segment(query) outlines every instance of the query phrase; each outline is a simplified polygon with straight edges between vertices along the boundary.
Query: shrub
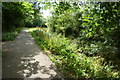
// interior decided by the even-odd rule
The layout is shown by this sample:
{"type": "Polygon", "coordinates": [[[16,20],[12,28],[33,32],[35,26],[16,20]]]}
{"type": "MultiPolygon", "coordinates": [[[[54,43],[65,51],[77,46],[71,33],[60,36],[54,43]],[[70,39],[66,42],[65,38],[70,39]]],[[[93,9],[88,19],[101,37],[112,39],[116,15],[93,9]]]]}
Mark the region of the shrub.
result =
{"type": "Polygon", "coordinates": [[[65,75],[65,76],[73,78],[94,78],[92,79],[97,78],[118,78],[119,76],[118,77],[118,72],[115,72],[113,71],[111,66],[106,64],[105,62],[104,64],[104,59],[100,57],[88,57],[82,54],[78,54],[76,55],[75,53],[71,53],[70,55],[69,53],[69,57],[67,56],[60,56],[60,57],[53,55],[50,56],[52,61],[55,62],[55,63],[58,67],[65,75]]]}
{"type": "MultiPolygon", "coordinates": [[[[103,58],[99,56],[95,57],[89,57],[82,53],[78,53],[78,52],[80,49],[80,48],[78,49],[78,46],[75,40],[69,40],[69,39],[57,34],[49,35],[43,31],[44,32],[40,31],[36,30],[38,31],[35,31],[31,32],[32,36],[34,37],[36,41],[40,46],[41,47],[46,50],[46,49],[52,51],[52,53],[55,53],[50,55],[49,55],[51,59],[56,65],[60,70],[61,72],[65,74],[65,76],[73,78],[90,78],[94,79],[99,78],[119,78],[119,72],[117,72],[112,69],[113,67],[108,64],[110,63],[106,63],[103,58]]],[[[91,47],[95,47],[95,45],[91,45],[91,47]]]]}

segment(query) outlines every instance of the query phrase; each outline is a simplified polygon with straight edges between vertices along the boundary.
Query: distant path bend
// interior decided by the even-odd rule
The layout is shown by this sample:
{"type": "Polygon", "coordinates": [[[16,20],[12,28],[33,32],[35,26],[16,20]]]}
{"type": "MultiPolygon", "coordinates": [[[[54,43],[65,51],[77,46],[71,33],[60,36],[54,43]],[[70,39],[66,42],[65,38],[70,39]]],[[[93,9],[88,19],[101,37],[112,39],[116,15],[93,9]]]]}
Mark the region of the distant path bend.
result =
{"type": "Polygon", "coordinates": [[[55,66],[54,63],[51,62],[47,55],[43,53],[41,49],[36,45],[34,40],[30,34],[29,35],[28,30],[22,30],[14,41],[8,42],[2,44],[2,49],[3,53],[2,60],[3,64],[2,62],[2,77],[5,78],[50,78],[48,79],[57,78],[61,78],[61,76],[59,72],[55,66]]]}

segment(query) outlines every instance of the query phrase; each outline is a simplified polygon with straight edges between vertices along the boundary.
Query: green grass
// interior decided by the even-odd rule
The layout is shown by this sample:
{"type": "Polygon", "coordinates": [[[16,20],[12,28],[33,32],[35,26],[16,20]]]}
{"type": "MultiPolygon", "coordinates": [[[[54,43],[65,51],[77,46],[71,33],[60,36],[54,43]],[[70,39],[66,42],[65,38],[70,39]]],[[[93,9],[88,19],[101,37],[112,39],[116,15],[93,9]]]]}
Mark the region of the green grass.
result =
{"type": "MultiPolygon", "coordinates": [[[[12,31],[8,32],[3,32],[2,35],[2,41],[10,41],[14,40],[20,31],[24,29],[29,29],[29,32],[31,32],[35,30],[41,30],[43,28],[33,28],[25,27],[21,27],[23,28],[18,28],[12,31]]],[[[45,30],[45,29],[44,28],[44,30],[45,30]]]]}
{"type": "Polygon", "coordinates": [[[10,41],[14,40],[20,31],[24,29],[25,28],[18,28],[14,30],[9,32],[3,32],[2,35],[2,41],[10,41]]]}

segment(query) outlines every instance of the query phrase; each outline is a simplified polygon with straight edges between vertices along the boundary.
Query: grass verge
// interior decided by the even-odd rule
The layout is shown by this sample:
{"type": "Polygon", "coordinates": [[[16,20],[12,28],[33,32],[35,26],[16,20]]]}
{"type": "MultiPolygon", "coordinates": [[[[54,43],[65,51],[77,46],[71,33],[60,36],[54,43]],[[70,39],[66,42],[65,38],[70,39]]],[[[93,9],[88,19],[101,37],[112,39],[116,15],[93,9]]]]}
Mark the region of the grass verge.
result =
{"type": "Polygon", "coordinates": [[[27,28],[16,28],[15,30],[8,32],[3,32],[2,35],[2,39],[3,43],[5,41],[11,41],[15,39],[18,34],[21,30],[25,29],[27,28]]]}

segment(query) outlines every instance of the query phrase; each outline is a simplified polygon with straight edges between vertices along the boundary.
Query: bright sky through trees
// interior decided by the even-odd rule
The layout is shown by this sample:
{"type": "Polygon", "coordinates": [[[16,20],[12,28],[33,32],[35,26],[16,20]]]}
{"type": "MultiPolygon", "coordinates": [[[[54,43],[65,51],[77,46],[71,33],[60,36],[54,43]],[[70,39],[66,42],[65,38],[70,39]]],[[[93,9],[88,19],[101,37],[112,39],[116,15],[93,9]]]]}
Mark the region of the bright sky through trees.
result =
{"type": "Polygon", "coordinates": [[[53,14],[51,14],[49,9],[45,10],[41,10],[42,14],[43,17],[46,18],[47,18],[52,15],[53,14]]]}
{"type": "Polygon", "coordinates": [[[50,13],[51,9],[44,9],[45,5],[41,3],[41,4],[38,5],[41,7],[40,13],[41,12],[43,17],[45,18],[49,18],[48,17],[53,15],[50,13]]]}

